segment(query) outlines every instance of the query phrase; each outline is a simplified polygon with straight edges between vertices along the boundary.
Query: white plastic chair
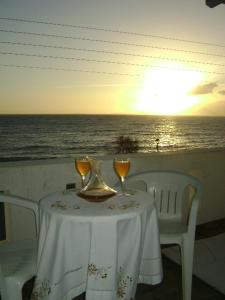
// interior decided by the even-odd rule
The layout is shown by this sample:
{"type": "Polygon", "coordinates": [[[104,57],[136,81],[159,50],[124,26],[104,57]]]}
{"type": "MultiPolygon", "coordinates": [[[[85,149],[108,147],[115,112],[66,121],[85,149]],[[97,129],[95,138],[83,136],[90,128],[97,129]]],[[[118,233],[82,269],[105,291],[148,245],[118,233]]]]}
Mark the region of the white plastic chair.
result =
{"type": "Polygon", "coordinates": [[[191,300],[192,282],[193,254],[194,250],[195,233],[197,214],[199,202],[202,196],[202,185],[199,180],[189,175],[172,171],[149,171],[127,177],[127,187],[135,188],[145,190],[151,194],[154,199],[157,210],[159,220],[160,244],[176,244],[180,247],[182,271],[182,280],[183,300],[191,300]]]}
{"type": "MultiPolygon", "coordinates": [[[[26,240],[7,242],[0,244],[0,288],[1,300],[22,300],[22,289],[25,282],[26,282],[34,276],[36,272],[36,259],[37,239],[32,239],[26,240]]],[[[38,224],[39,220],[38,213],[38,204],[34,201],[8,194],[0,193],[0,202],[8,203],[29,209],[33,211],[35,219],[37,234],[38,232],[38,224]]]]}

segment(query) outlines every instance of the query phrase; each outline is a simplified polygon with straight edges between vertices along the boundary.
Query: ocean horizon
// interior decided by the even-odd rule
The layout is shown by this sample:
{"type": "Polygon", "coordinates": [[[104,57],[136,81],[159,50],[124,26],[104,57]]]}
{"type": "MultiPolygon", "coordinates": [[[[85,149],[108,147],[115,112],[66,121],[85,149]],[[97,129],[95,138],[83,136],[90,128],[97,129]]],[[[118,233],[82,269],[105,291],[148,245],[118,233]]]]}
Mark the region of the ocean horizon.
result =
{"type": "Polygon", "coordinates": [[[74,157],[78,155],[100,155],[115,154],[115,143],[119,136],[125,136],[137,141],[139,146],[138,153],[149,153],[156,152],[157,138],[160,153],[161,152],[203,149],[225,148],[225,136],[224,132],[225,124],[225,117],[219,116],[164,116],[140,115],[84,114],[5,114],[0,116],[0,161],[17,161],[30,160],[74,157]]]}

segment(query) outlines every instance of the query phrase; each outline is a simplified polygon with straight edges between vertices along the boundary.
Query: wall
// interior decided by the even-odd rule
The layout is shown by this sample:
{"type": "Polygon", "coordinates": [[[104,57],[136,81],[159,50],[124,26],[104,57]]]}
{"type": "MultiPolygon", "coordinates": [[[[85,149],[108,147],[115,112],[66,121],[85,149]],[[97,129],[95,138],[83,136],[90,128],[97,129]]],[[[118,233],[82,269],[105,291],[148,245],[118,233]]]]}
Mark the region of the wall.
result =
{"type": "MultiPolygon", "coordinates": [[[[204,188],[204,197],[199,209],[198,224],[225,217],[225,150],[200,151],[165,153],[141,154],[129,155],[131,162],[131,167],[130,174],[142,171],[153,170],[176,170],[192,174],[202,180],[204,188]]],[[[75,182],[79,185],[80,179],[74,168],[74,161],[71,159],[56,159],[54,160],[0,163],[0,190],[7,190],[13,194],[29,198],[37,201],[41,198],[49,193],[59,190],[65,189],[67,183],[71,183],[75,182]]],[[[10,207],[9,211],[11,227],[8,229],[9,235],[12,239],[31,237],[34,233],[34,226],[26,224],[32,224],[32,216],[27,210],[10,207]]],[[[102,160],[102,171],[103,177],[108,185],[112,186],[117,182],[117,178],[113,170],[112,162],[114,157],[112,156],[98,158],[102,160]]]]}

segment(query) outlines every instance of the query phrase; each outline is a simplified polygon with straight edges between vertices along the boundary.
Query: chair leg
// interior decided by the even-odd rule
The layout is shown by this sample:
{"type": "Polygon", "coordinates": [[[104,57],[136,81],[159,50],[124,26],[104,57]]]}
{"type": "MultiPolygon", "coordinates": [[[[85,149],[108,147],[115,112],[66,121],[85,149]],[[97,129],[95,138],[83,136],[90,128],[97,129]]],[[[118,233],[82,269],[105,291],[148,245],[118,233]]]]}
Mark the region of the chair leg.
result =
{"type": "Polygon", "coordinates": [[[181,252],[182,272],[182,284],[183,300],[191,300],[192,292],[192,278],[193,262],[194,244],[192,241],[185,239],[184,239],[181,246],[181,252]]]}
{"type": "Polygon", "coordinates": [[[8,282],[6,284],[6,298],[2,297],[2,300],[22,300],[22,289],[23,285],[18,281],[19,282],[12,280],[8,280],[8,282]]]}

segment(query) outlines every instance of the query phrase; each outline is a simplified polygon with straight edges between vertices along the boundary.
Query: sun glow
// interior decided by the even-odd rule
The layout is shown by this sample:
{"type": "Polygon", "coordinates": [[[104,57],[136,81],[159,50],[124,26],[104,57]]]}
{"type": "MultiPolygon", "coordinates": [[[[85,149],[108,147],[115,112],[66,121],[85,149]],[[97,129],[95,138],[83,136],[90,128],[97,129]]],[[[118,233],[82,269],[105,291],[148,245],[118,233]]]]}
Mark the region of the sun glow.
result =
{"type": "Polygon", "coordinates": [[[202,80],[202,73],[196,71],[181,69],[181,66],[174,65],[166,66],[159,68],[152,68],[146,73],[144,82],[143,87],[138,93],[138,101],[135,106],[136,111],[143,113],[148,113],[164,115],[173,115],[180,114],[184,113],[198,102],[198,97],[194,96],[188,96],[188,92],[195,86],[199,84],[202,80]]]}

